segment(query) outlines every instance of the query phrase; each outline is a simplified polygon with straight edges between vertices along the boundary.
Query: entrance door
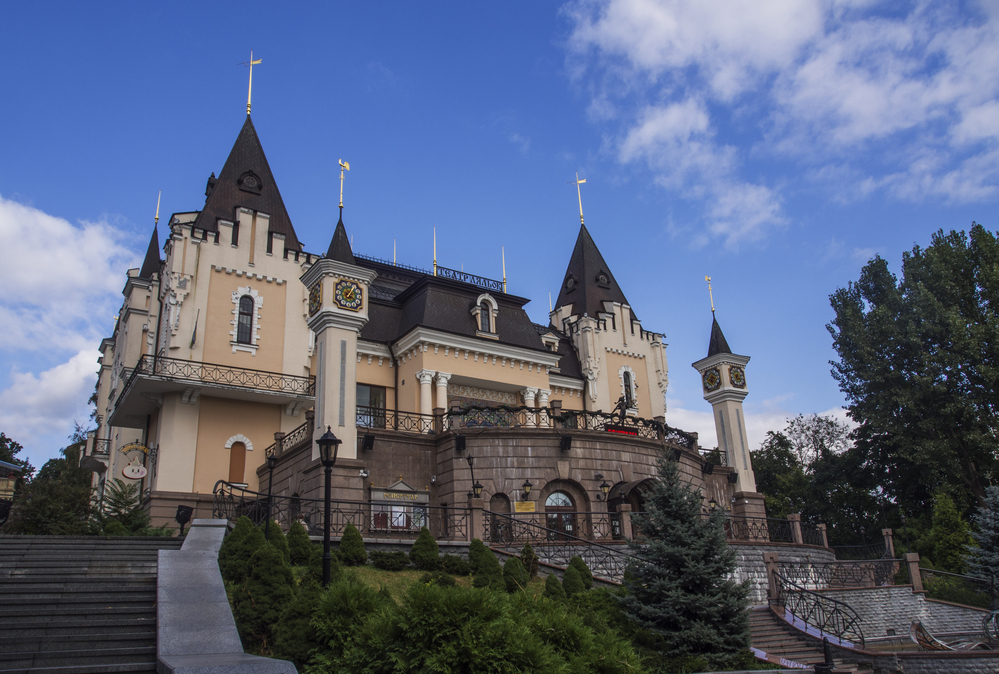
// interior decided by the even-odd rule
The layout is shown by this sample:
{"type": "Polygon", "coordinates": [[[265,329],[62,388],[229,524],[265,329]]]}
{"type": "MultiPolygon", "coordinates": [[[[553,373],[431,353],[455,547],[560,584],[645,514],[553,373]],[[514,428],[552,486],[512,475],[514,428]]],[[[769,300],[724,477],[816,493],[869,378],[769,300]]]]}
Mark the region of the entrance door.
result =
{"type": "Polygon", "coordinates": [[[546,525],[548,529],[557,532],[551,535],[560,538],[565,538],[559,534],[566,534],[577,536],[575,508],[571,497],[563,492],[552,492],[545,501],[546,525]]]}
{"type": "Polygon", "coordinates": [[[236,484],[244,484],[246,449],[244,443],[240,442],[234,442],[231,447],[230,452],[229,475],[228,482],[236,484]]]}

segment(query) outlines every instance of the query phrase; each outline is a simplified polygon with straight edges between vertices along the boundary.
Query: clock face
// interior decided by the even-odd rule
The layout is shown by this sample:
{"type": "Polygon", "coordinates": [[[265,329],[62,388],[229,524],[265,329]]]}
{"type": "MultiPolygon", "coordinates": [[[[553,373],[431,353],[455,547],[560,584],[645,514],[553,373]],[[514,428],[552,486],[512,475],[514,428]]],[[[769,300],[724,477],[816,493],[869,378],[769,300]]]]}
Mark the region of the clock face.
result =
{"type": "Polygon", "coordinates": [[[309,315],[312,316],[321,308],[322,285],[322,281],[321,279],[312,286],[309,292],[309,315]]]}
{"type": "Polygon", "coordinates": [[[716,368],[711,368],[702,374],[702,379],[705,390],[709,392],[713,391],[719,388],[721,384],[721,379],[719,370],[716,368]]]}
{"type": "Polygon", "coordinates": [[[357,311],[361,310],[363,304],[361,287],[355,282],[347,280],[338,280],[335,286],[334,293],[334,299],[338,306],[348,310],[357,311]]]}
{"type": "Polygon", "coordinates": [[[739,366],[731,366],[729,369],[729,378],[732,385],[738,388],[746,388],[746,383],[745,374],[743,368],[739,366]]]}

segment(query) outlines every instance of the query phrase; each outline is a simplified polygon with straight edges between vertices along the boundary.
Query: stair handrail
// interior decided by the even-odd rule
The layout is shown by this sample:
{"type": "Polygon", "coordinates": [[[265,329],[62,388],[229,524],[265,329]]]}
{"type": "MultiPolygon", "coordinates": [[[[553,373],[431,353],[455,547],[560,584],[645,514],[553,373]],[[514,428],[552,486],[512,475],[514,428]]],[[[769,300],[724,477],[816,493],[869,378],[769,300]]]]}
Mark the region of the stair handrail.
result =
{"type": "Polygon", "coordinates": [[[807,589],[789,580],[776,570],[772,575],[776,582],[777,597],[770,599],[771,605],[776,605],[784,610],[785,618],[789,615],[804,625],[803,630],[816,638],[828,637],[843,647],[854,648],[859,643],[859,648],[864,648],[865,642],[861,626],[862,621],[859,615],[846,603],[807,589]]]}

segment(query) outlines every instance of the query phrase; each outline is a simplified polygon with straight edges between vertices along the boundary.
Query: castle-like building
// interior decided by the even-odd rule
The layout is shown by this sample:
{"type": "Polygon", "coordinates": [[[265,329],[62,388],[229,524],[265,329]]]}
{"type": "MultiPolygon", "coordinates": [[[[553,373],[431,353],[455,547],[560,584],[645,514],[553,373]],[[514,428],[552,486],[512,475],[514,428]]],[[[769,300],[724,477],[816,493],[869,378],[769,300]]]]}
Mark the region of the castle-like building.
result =
{"type": "Polygon", "coordinates": [[[201,209],[171,215],[162,248],[155,227],[141,268],[129,270],[114,334],[102,342],[97,397],[99,423],[86,452],[109,466],[103,476],[136,481],[156,523],[172,522],[178,504],[195,507],[195,517],[210,517],[216,486],[306,500],[322,496],[322,472],[315,440],[328,429],[342,441],[333,475],[333,498],[365,507],[370,527],[405,528],[421,521],[413,509],[465,505],[472,499],[496,513],[547,513],[549,525],[573,528],[574,514],[641,509],[641,485],[656,475],[656,459],[663,450],[680,459],[685,475],[702,489],[705,502],[742,515],[764,515],[752,472],[742,408],[749,357],[732,354],[717,322],[712,325],[708,356],[694,365],[702,375],[705,398],[713,405],[720,448],[709,453],[698,448],[696,436],[666,426],[667,356],[661,333],[645,328],[584,224],[580,227],[548,325],[533,324],[524,309],[527,299],[506,293],[506,284],[438,266],[422,270],[355,254],[343,222],[343,212],[324,253],[307,252],[293,226],[249,114],[217,178],[212,172],[201,209]]]}

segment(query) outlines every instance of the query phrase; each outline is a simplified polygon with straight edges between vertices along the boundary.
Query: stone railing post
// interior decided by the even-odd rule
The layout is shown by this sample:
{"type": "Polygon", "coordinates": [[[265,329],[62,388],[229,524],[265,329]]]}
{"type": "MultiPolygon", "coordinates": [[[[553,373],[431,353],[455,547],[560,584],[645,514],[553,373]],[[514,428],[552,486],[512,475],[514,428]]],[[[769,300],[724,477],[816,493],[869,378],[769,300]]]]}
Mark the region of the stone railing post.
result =
{"type": "Polygon", "coordinates": [[[433,408],[433,434],[438,435],[444,432],[444,422],[445,408],[439,407],[433,408]]]}
{"type": "Polygon", "coordinates": [[[777,600],[779,597],[779,592],[775,575],[778,569],[778,554],[774,552],[763,553],[763,558],[766,570],[768,585],[768,600],[777,600]]]}
{"type": "Polygon", "coordinates": [[[895,553],[893,541],[893,530],[889,528],[880,530],[884,539],[886,548],[889,554],[888,555],[889,559],[895,559],[895,553]]]}
{"type": "Polygon", "coordinates": [[[654,421],[658,422],[657,432],[657,436],[660,443],[665,444],[665,416],[662,415],[654,417],[654,421]]]}
{"type": "Polygon", "coordinates": [[[562,400],[555,400],[550,402],[550,410],[552,427],[557,428],[562,428],[563,424],[561,419],[562,411],[562,400]]]}
{"type": "Polygon", "coordinates": [[[790,524],[793,543],[799,545],[803,544],[803,539],[801,525],[801,517],[800,513],[788,514],[788,519],[790,524]]]}
{"type": "Polygon", "coordinates": [[[827,525],[823,523],[819,523],[817,526],[817,529],[820,533],[822,542],[822,546],[828,548],[829,546],[828,542],[827,529],[827,525]]]}
{"type": "Polygon", "coordinates": [[[315,429],[315,409],[310,410],[306,411],[305,415],[309,430],[311,436],[315,429]]]}
{"type": "Polygon", "coordinates": [[[469,541],[476,538],[486,542],[486,521],[484,509],[484,499],[471,497],[466,500],[470,518],[468,530],[469,541]]]}
{"type": "Polygon", "coordinates": [[[630,504],[620,504],[617,511],[620,515],[620,526],[621,534],[625,540],[633,540],[632,512],[632,508],[630,504]]]}
{"type": "Polygon", "coordinates": [[[904,556],[904,561],[907,565],[910,579],[914,593],[922,593],[925,591],[922,583],[921,575],[919,569],[919,562],[920,558],[918,553],[906,553],[904,556]]]}

